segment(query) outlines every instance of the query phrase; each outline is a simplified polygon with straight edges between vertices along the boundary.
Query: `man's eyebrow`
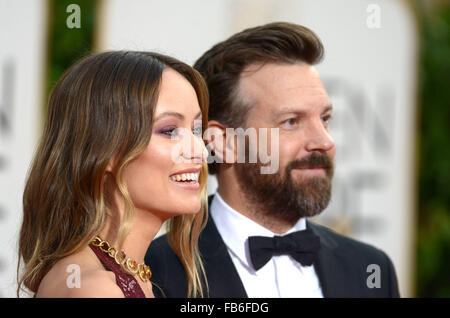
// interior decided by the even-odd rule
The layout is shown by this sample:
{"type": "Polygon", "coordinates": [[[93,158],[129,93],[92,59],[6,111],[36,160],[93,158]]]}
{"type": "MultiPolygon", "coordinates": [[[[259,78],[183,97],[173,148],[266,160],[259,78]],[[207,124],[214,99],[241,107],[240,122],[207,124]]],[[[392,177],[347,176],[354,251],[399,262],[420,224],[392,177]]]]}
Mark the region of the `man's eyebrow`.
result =
{"type": "MultiPolygon", "coordinates": [[[[186,117],[182,114],[177,112],[167,111],[160,114],[155,118],[155,122],[164,117],[169,116],[173,116],[179,118],[180,120],[184,120],[185,118],[186,117]]],[[[202,115],[202,114],[201,110],[195,117],[195,119],[196,119],[202,115]]]]}
{"type": "MultiPolygon", "coordinates": [[[[308,111],[306,110],[298,110],[298,108],[284,108],[276,112],[275,110],[272,114],[273,119],[274,118],[277,118],[285,114],[294,114],[297,116],[304,116],[308,114],[308,111]]],[[[333,109],[332,104],[327,104],[322,112],[322,114],[332,110],[333,109]]]]}
{"type": "Polygon", "coordinates": [[[303,115],[307,113],[307,111],[305,110],[298,110],[298,108],[291,108],[287,107],[278,110],[272,111],[273,118],[274,117],[278,117],[282,115],[290,113],[299,115],[303,115]]]}
{"type": "Polygon", "coordinates": [[[328,104],[324,110],[323,109],[323,113],[325,113],[332,110],[333,108],[332,104],[328,104]]]}

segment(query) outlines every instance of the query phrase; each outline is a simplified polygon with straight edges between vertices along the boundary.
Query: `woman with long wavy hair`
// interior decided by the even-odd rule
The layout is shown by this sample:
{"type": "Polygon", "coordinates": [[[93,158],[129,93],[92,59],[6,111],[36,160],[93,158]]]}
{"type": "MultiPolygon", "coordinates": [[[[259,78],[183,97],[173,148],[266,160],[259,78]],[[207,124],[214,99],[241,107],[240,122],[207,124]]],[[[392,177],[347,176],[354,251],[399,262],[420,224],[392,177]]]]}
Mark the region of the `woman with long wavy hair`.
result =
{"type": "Polygon", "coordinates": [[[144,262],[144,255],[150,243],[165,221],[169,220],[169,240],[184,266],[189,282],[188,297],[203,297],[204,271],[197,245],[199,234],[207,219],[206,188],[207,169],[206,152],[201,133],[207,124],[208,94],[202,77],[191,67],[171,57],[149,52],[118,52],[96,53],[74,64],[56,84],[49,99],[47,119],[43,134],[30,169],[23,197],[24,214],[19,243],[19,253],[18,276],[18,294],[25,287],[37,297],[152,297],[151,270],[144,262]]]}

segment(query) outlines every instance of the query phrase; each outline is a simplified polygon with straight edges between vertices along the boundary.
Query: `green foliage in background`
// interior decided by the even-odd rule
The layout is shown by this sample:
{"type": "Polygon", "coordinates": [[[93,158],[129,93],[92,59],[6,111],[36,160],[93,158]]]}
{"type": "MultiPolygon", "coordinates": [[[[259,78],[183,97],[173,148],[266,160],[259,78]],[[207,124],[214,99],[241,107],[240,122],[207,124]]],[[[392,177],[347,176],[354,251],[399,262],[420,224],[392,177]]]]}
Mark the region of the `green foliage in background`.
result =
{"type": "MultiPolygon", "coordinates": [[[[431,1],[436,4],[431,6],[427,0],[415,0],[414,2],[418,16],[421,40],[421,53],[419,81],[419,104],[420,108],[418,126],[418,156],[419,160],[418,183],[418,220],[416,284],[418,297],[450,297],[450,272],[446,266],[450,264],[450,96],[449,78],[450,70],[450,7],[446,1],[431,1]]],[[[96,10],[98,1],[90,0],[49,0],[50,14],[51,18],[49,28],[49,62],[48,90],[50,90],[65,70],[92,50],[96,10]],[[66,19],[71,14],[66,12],[67,5],[74,3],[81,7],[81,29],[69,29],[66,25],[66,19]]]]}
{"type": "Polygon", "coordinates": [[[417,296],[424,297],[450,297],[450,271],[447,267],[450,263],[450,96],[450,5],[445,1],[436,2],[435,6],[424,8],[425,1],[416,1],[419,17],[419,26],[421,33],[421,55],[419,79],[420,83],[419,141],[419,176],[417,259],[417,296]]]}
{"type": "Polygon", "coordinates": [[[96,13],[96,7],[97,1],[89,0],[48,0],[50,15],[48,41],[49,62],[48,81],[48,93],[64,72],[67,69],[78,60],[91,52],[93,43],[95,17],[96,13]],[[66,22],[71,13],[66,12],[67,7],[71,4],[78,4],[81,9],[81,28],[68,28],[66,22]]]}

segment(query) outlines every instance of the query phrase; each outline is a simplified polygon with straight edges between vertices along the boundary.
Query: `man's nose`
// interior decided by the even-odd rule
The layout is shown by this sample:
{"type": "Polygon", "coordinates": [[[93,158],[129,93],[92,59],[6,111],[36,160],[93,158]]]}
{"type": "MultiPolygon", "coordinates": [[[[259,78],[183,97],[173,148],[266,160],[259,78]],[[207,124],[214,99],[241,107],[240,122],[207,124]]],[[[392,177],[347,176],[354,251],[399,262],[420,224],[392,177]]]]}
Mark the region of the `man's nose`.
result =
{"type": "Polygon", "coordinates": [[[335,145],[334,141],[329,133],[328,128],[327,130],[321,121],[318,123],[312,123],[308,130],[307,141],[305,147],[308,152],[317,151],[322,152],[326,152],[333,149],[335,145]]]}

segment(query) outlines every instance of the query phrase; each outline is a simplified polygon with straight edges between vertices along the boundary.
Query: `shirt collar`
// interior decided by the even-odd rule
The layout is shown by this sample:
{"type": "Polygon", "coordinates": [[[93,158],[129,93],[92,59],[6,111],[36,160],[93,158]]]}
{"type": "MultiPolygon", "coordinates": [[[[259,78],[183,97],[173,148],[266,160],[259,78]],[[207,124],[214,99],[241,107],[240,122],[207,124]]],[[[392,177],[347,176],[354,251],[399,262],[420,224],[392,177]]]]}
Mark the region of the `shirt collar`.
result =
{"type": "MultiPolygon", "coordinates": [[[[217,228],[224,242],[227,246],[240,260],[244,265],[253,269],[248,250],[247,240],[249,236],[261,236],[272,237],[279,234],[274,233],[238,212],[228,205],[223,199],[218,192],[216,192],[211,203],[210,209],[210,213],[216,224],[220,224],[217,228]]],[[[305,218],[300,218],[298,222],[288,231],[284,235],[297,231],[304,230],[306,229],[306,222],[305,218]]]]}

